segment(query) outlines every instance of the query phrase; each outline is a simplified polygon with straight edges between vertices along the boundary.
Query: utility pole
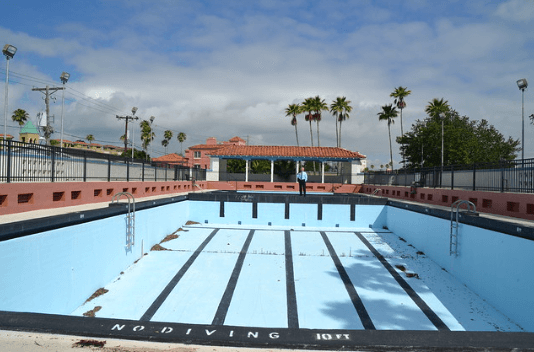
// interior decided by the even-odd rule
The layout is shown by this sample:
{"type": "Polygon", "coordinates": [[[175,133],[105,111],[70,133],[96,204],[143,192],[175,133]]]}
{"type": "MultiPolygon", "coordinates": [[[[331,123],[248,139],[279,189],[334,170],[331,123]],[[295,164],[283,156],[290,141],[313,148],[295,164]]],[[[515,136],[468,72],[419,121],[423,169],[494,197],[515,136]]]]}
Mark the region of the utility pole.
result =
{"type": "Polygon", "coordinates": [[[53,132],[53,130],[51,126],[50,125],[50,121],[49,106],[50,96],[56,92],[60,90],[64,90],[66,88],[62,87],[55,87],[49,88],[51,87],[47,86],[44,88],[32,88],[32,91],[39,91],[45,94],[46,116],[46,127],[44,128],[44,132],[46,143],[46,145],[50,145],[50,136],[53,132]]]}
{"type": "MultiPolygon", "coordinates": [[[[135,107],[133,108],[132,109],[132,116],[122,116],[116,115],[116,118],[120,120],[125,119],[125,124],[124,145],[124,155],[126,156],[127,151],[128,139],[128,121],[131,120],[137,120],[140,118],[134,115],[138,109],[135,107]]],[[[133,142],[133,135],[132,138],[132,159],[133,157],[133,151],[134,147],[133,142]]]]}

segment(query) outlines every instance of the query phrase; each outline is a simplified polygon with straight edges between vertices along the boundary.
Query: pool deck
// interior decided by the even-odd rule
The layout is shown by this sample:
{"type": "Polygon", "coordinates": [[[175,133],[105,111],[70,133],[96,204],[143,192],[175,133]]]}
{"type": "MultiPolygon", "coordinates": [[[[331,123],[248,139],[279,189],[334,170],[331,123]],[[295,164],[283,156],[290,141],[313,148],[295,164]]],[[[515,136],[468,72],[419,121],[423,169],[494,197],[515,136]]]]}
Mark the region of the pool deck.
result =
{"type": "MultiPolygon", "coordinates": [[[[398,346],[394,350],[412,350],[410,346],[427,346],[424,350],[466,350],[462,346],[472,346],[473,341],[496,339],[494,331],[509,332],[508,336],[525,348],[532,339],[530,334],[519,333],[522,329],[481,299],[424,255],[389,231],[380,229],[300,228],[199,224],[183,226],[178,238],[161,244],[167,250],[150,252],[105,286],[108,292],[80,306],[71,315],[87,322],[87,332],[100,319],[82,318],[83,313],[101,306],[95,315],[118,330],[150,325],[161,334],[169,332],[169,342],[176,342],[170,336],[180,331],[178,341],[194,342],[206,338],[201,343],[217,345],[231,343],[233,335],[241,334],[250,340],[259,338],[261,347],[285,347],[283,340],[294,334],[299,342],[286,347],[322,349],[339,349],[346,345],[368,351],[388,350],[387,345],[398,346]],[[436,338],[435,332],[440,332],[441,345],[435,346],[436,338]],[[376,346],[368,346],[366,341],[374,342],[376,346]]],[[[0,331],[0,351],[34,351],[40,340],[53,345],[55,337],[69,342],[81,338],[0,331]],[[1,344],[10,341],[9,347],[1,344]]],[[[0,216],[0,224],[107,207],[108,202],[90,205],[0,216]]],[[[202,350],[201,346],[137,342],[123,342],[133,351],[138,347],[169,351],[202,350]]],[[[129,339],[155,339],[148,334],[136,338],[135,334],[122,336],[129,339]]],[[[209,347],[210,351],[225,350],[221,347],[209,347]]],[[[506,338],[495,345],[506,346],[506,338]]],[[[61,341],[54,350],[62,351],[61,341]]],[[[248,346],[245,342],[235,346],[248,346]]]]}

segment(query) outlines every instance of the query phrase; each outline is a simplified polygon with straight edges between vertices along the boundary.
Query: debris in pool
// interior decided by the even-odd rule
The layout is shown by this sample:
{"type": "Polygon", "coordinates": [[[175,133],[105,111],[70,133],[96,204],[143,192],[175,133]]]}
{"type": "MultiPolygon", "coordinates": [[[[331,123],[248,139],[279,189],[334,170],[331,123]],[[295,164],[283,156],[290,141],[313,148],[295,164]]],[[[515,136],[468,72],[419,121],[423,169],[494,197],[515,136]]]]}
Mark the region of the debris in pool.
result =
{"type": "Polygon", "coordinates": [[[383,227],[383,229],[388,230],[388,228],[385,224],[383,227]]]}
{"type": "Polygon", "coordinates": [[[87,311],[88,312],[83,313],[83,316],[88,317],[95,317],[95,313],[99,311],[102,307],[101,306],[97,306],[91,310],[87,311]]]}
{"type": "Polygon", "coordinates": [[[187,221],[185,225],[194,225],[199,224],[201,223],[193,221],[189,220],[191,221],[187,221]]]}
{"type": "Polygon", "coordinates": [[[108,292],[108,290],[104,288],[100,288],[94,292],[86,301],[85,303],[86,303],[94,299],[95,298],[100,296],[108,292]]]}
{"type": "Polygon", "coordinates": [[[406,242],[406,240],[404,238],[400,237],[399,236],[399,240],[404,241],[402,242],[406,242]]]}
{"type": "Polygon", "coordinates": [[[425,255],[425,253],[421,251],[417,251],[416,254],[419,255],[425,255]]]}
{"type": "Polygon", "coordinates": [[[395,265],[396,268],[404,272],[406,271],[406,268],[402,265],[395,265]]]}
{"type": "Polygon", "coordinates": [[[106,343],[106,341],[88,340],[80,340],[72,345],[73,349],[75,347],[96,347],[103,348],[106,343]]]}
{"type": "Polygon", "coordinates": [[[405,272],[406,276],[406,277],[411,278],[415,278],[419,279],[419,275],[417,273],[411,272],[405,272]]]}
{"type": "Polygon", "coordinates": [[[151,249],[151,251],[167,251],[168,249],[158,244],[154,245],[151,249]]]}
{"type": "Polygon", "coordinates": [[[179,237],[179,236],[173,233],[174,234],[167,235],[160,243],[160,244],[166,242],[170,241],[179,237]]]}

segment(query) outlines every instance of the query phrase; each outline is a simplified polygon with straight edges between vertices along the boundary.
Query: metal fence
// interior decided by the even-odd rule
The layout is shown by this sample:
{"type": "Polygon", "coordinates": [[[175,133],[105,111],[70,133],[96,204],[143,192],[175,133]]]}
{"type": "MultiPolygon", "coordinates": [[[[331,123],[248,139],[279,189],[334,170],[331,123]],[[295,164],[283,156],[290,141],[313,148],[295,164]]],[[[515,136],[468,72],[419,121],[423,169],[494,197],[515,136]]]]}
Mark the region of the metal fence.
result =
{"type": "Polygon", "coordinates": [[[522,193],[534,193],[534,159],[522,159],[524,160],[503,161],[496,163],[483,163],[468,165],[455,165],[443,167],[425,168],[413,170],[395,170],[391,172],[380,171],[376,172],[365,172],[364,177],[364,184],[396,186],[411,186],[456,189],[479,191],[511,192],[522,193]]]}
{"type": "Polygon", "coordinates": [[[130,159],[115,155],[100,153],[89,150],[38,145],[8,140],[0,140],[0,183],[23,182],[56,182],[83,181],[177,181],[194,179],[199,180],[206,180],[206,170],[179,166],[157,166],[145,160],[130,159]]]}

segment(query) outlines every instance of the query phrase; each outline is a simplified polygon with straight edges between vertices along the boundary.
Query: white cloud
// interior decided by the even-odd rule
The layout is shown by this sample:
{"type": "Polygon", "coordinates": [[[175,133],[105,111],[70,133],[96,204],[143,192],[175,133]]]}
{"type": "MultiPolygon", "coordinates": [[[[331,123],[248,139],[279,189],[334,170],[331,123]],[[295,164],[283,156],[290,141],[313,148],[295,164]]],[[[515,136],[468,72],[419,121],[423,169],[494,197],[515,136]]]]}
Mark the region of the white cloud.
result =
{"type": "Polygon", "coordinates": [[[507,20],[516,21],[532,21],[534,18],[534,0],[511,0],[506,2],[499,4],[496,11],[496,15],[501,17],[507,20]]]}

